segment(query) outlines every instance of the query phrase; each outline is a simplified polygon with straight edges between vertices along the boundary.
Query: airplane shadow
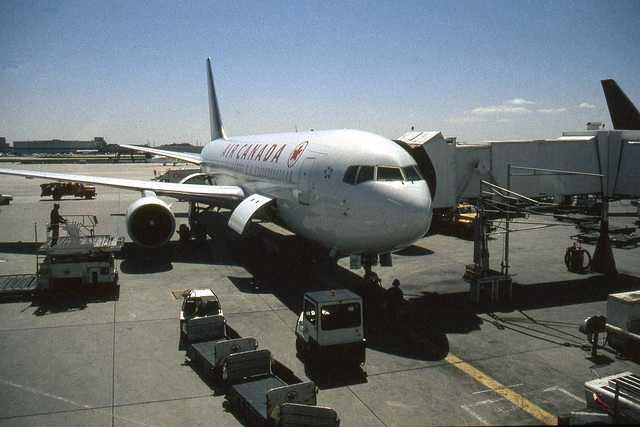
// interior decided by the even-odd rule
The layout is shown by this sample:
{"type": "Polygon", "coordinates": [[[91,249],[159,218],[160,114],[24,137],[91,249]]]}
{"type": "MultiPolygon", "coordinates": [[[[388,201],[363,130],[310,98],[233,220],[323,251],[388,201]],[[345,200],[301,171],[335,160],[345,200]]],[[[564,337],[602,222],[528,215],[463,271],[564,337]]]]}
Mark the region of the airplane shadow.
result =
{"type": "MultiPolygon", "coordinates": [[[[216,243],[224,246],[224,250],[233,261],[248,271],[252,277],[228,277],[239,291],[245,293],[272,294],[293,312],[301,312],[304,292],[312,290],[343,288],[356,289],[363,279],[357,274],[338,265],[336,260],[315,251],[297,236],[277,234],[255,224],[251,224],[243,237],[218,230],[216,243]]],[[[403,357],[421,360],[440,360],[447,356],[449,346],[443,329],[413,321],[403,326],[401,333],[388,325],[388,315],[386,310],[374,311],[365,308],[365,337],[369,348],[403,357]]],[[[366,381],[366,375],[359,369],[349,372],[331,372],[324,369],[320,373],[310,370],[308,374],[320,388],[327,388],[360,383],[366,381]]],[[[416,246],[406,249],[405,256],[426,256],[433,252],[416,246]]],[[[450,319],[460,319],[459,315],[451,315],[450,319]]],[[[420,312],[411,317],[419,318],[420,312]]]]}
{"type": "MultiPolygon", "coordinates": [[[[430,293],[426,292],[421,297],[410,299],[409,322],[412,330],[422,331],[422,335],[428,338],[430,334],[435,334],[436,341],[430,341],[438,348],[445,349],[444,345],[440,345],[436,338],[452,334],[465,334],[478,329],[485,322],[493,323],[498,329],[505,329],[522,334],[530,338],[565,345],[569,343],[580,347],[584,342],[585,336],[580,334],[575,323],[537,319],[524,311],[553,307],[558,307],[600,301],[606,301],[609,294],[640,289],[640,278],[624,274],[619,274],[614,276],[593,276],[588,278],[566,281],[522,285],[514,282],[512,300],[498,304],[476,304],[472,302],[468,292],[459,292],[447,294],[430,293]],[[518,312],[516,318],[508,314],[518,312]]],[[[585,313],[585,318],[598,313],[585,313]]],[[[606,363],[605,355],[598,362],[606,363]]]]}
{"type": "Polygon", "coordinates": [[[640,289],[640,278],[624,274],[620,274],[612,276],[592,276],[588,278],[566,281],[531,284],[526,285],[514,283],[512,290],[512,300],[500,303],[493,303],[476,304],[471,301],[469,292],[459,292],[443,294],[426,292],[420,297],[411,299],[410,303],[412,307],[411,312],[415,314],[412,318],[424,327],[428,326],[447,333],[464,334],[478,329],[482,321],[478,316],[479,314],[504,313],[586,303],[606,300],[609,294],[614,293],[640,289]]]}
{"type": "Polygon", "coordinates": [[[505,305],[505,309],[511,308],[520,310],[553,307],[606,300],[609,294],[640,289],[640,278],[625,274],[617,274],[608,276],[592,276],[582,279],[544,283],[529,285],[513,284],[513,303],[505,305]]]}
{"type": "MultiPolygon", "coordinates": [[[[398,327],[390,320],[387,310],[365,307],[365,334],[368,348],[410,359],[432,361],[442,360],[449,352],[448,334],[466,334],[478,330],[487,320],[483,314],[504,313],[597,301],[605,301],[610,293],[636,289],[640,289],[640,278],[622,274],[614,276],[594,276],[568,281],[522,285],[514,282],[511,301],[498,304],[476,304],[471,301],[469,292],[440,293],[425,292],[420,296],[406,298],[403,308],[402,321],[398,327]]],[[[292,311],[297,312],[301,310],[303,295],[306,291],[342,287],[354,290],[362,283],[362,277],[332,261],[310,254],[301,239],[296,236],[282,236],[257,229],[253,228],[245,237],[231,235],[226,239],[225,248],[230,258],[243,267],[251,274],[251,278],[230,277],[231,281],[241,292],[273,294],[292,311]]],[[[310,370],[307,375],[323,387],[355,383],[362,380],[357,374],[346,374],[342,380],[339,375],[319,375],[310,370]]],[[[427,256],[431,254],[429,250],[414,246],[399,252],[399,256],[427,256]]],[[[559,332],[556,338],[571,339],[559,332]]],[[[543,328],[554,325],[537,325],[543,328]]]]}
{"type": "Polygon", "coordinates": [[[425,256],[434,254],[434,251],[415,245],[412,245],[399,251],[394,252],[394,255],[397,255],[406,257],[410,257],[425,256]]]}
{"type": "Polygon", "coordinates": [[[408,359],[427,361],[436,361],[444,359],[447,355],[449,351],[449,342],[446,334],[441,331],[431,330],[427,330],[410,325],[402,324],[404,325],[386,330],[369,328],[365,334],[367,341],[367,347],[384,353],[391,354],[408,359]]]}
{"type": "Polygon", "coordinates": [[[234,261],[226,253],[218,242],[211,240],[204,242],[191,240],[184,242],[174,240],[159,248],[143,248],[133,243],[125,243],[122,251],[114,255],[121,261],[120,268],[123,273],[130,274],[145,274],[172,271],[173,263],[224,265],[233,265],[234,261]]]}
{"type": "Polygon", "coordinates": [[[116,258],[121,260],[120,269],[124,274],[145,274],[165,272],[173,269],[172,263],[174,250],[171,244],[158,248],[149,249],[140,247],[132,243],[125,243],[123,250],[116,254],[116,258]]]}
{"type": "Polygon", "coordinates": [[[367,373],[360,367],[344,368],[338,365],[333,366],[316,366],[305,363],[305,373],[308,378],[315,383],[320,390],[324,390],[361,384],[367,383],[367,373]]]}

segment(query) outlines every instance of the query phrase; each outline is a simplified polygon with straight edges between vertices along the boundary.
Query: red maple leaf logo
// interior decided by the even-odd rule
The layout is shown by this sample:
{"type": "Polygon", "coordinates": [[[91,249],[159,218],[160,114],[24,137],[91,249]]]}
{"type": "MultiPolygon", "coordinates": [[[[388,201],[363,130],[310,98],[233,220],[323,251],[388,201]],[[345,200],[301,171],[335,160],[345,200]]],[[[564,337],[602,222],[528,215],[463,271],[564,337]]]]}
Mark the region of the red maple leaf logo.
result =
{"type": "Polygon", "coordinates": [[[290,391],[286,396],[286,401],[289,402],[293,402],[297,399],[298,395],[298,393],[294,391],[290,391]]]}
{"type": "Polygon", "coordinates": [[[304,142],[298,145],[293,151],[290,155],[287,163],[289,168],[293,167],[299,159],[306,148],[309,142],[310,141],[304,141],[304,142]]]}

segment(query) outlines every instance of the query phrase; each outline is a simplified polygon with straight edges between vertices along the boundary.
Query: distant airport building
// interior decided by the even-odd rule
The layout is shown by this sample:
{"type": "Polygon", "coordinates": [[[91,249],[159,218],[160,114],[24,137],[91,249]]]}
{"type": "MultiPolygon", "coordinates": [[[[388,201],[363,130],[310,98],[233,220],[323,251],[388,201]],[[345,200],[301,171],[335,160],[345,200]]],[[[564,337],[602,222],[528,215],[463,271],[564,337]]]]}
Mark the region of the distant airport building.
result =
{"type": "Polygon", "coordinates": [[[89,152],[96,151],[107,145],[103,137],[96,137],[91,141],[80,141],[76,140],[72,141],[55,139],[51,140],[31,141],[13,141],[13,149],[17,155],[33,154],[37,153],[42,154],[69,154],[79,152],[89,152]]]}
{"type": "Polygon", "coordinates": [[[0,152],[8,152],[10,149],[11,148],[7,142],[5,137],[0,137],[0,152]]]}

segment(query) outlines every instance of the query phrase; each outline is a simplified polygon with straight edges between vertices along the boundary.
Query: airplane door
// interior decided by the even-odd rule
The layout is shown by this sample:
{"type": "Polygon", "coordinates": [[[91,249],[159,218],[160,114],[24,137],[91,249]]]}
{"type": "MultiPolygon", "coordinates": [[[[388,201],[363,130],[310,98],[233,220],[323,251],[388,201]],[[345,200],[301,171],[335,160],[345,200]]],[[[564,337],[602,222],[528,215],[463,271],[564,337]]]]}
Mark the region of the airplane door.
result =
{"type": "Polygon", "coordinates": [[[302,165],[299,181],[299,189],[298,198],[300,204],[309,205],[310,197],[311,177],[311,173],[315,158],[305,158],[302,165]]]}

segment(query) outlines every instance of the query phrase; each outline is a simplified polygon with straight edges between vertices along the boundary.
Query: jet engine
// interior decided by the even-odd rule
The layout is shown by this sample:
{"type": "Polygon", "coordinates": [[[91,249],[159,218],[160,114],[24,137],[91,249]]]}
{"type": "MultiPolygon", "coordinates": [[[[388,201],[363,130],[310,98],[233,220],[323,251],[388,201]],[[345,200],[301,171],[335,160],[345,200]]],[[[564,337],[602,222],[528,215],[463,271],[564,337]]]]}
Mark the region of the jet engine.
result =
{"type": "Polygon", "coordinates": [[[126,221],[128,234],[135,243],[145,247],[157,247],[161,246],[169,241],[175,232],[175,217],[168,205],[157,197],[148,196],[140,198],[130,206],[126,214],[126,221]]]}

